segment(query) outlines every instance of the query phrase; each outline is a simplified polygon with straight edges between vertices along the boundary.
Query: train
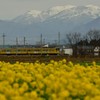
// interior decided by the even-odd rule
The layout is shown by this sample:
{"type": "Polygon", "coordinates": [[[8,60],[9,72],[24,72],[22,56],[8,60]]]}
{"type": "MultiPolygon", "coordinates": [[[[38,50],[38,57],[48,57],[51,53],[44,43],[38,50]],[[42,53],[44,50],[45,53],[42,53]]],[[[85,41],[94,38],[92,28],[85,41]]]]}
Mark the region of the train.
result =
{"type": "Polygon", "coordinates": [[[50,48],[39,47],[37,48],[31,47],[32,48],[27,48],[21,47],[23,48],[19,47],[21,48],[0,48],[0,55],[59,55],[61,53],[59,48],[54,47],[52,48],[48,47],[50,48]]]}
{"type": "MultiPolygon", "coordinates": [[[[74,52],[73,54],[74,50],[71,48],[66,48],[52,47],[9,47],[7,48],[0,48],[0,55],[63,55],[74,56],[74,52]]],[[[88,48],[86,49],[82,49],[84,50],[77,49],[77,56],[90,56],[94,55],[95,56],[99,56],[100,54],[100,48],[96,48],[93,50],[88,48]]]]}

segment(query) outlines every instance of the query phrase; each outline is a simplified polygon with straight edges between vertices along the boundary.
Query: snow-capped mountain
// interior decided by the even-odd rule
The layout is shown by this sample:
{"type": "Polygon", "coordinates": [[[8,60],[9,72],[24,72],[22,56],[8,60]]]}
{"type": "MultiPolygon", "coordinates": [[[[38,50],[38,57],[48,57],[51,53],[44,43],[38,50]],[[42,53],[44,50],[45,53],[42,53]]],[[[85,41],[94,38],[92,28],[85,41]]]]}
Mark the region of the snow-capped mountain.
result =
{"type": "Polygon", "coordinates": [[[23,23],[30,24],[34,22],[42,22],[51,17],[57,14],[66,9],[66,10],[71,8],[75,6],[67,5],[69,6],[59,6],[53,7],[45,11],[32,10],[27,12],[24,14],[19,16],[12,20],[15,22],[18,22],[23,23]]]}
{"type": "Polygon", "coordinates": [[[94,19],[95,19],[100,16],[100,8],[96,6],[91,5],[83,6],[77,6],[67,5],[65,6],[57,6],[49,9],[45,11],[42,11],[32,10],[22,15],[17,17],[14,19],[13,20],[14,22],[28,24],[44,22],[53,22],[59,20],[64,21],[62,22],[69,21],[76,23],[81,23],[79,24],[83,23],[83,24],[93,20],[94,19]]]}

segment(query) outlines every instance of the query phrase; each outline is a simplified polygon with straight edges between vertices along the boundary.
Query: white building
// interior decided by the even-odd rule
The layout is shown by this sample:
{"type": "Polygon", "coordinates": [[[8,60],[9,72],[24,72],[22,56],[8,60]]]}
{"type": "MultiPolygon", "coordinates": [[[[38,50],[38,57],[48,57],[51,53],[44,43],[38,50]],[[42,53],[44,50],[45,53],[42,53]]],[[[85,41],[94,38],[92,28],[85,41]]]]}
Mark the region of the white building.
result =
{"type": "Polygon", "coordinates": [[[100,47],[95,47],[94,50],[94,56],[99,56],[100,48],[100,47]]]}
{"type": "Polygon", "coordinates": [[[72,56],[70,55],[73,55],[73,49],[71,48],[64,48],[64,50],[63,48],[64,54],[72,56]]]}

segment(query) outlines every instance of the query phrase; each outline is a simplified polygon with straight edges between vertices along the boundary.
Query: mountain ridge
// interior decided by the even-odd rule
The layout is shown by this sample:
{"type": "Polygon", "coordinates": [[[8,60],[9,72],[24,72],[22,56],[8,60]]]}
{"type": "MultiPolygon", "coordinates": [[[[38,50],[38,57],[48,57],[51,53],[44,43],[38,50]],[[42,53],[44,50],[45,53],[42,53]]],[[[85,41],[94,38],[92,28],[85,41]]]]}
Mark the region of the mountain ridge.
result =
{"type": "Polygon", "coordinates": [[[96,24],[100,22],[98,19],[100,16],[100,7],[95,6],[91,5],[86,5],[88,6],[57,6],[44,11],[40,11],[34,10],[29,11],[17,17],[16,18],[9,21],[0,21],[0,33],[4,33],[7,34],[7,39],[10,40],[10,39],[18,37],[18,36],[21,37],[23,36],[32,38],[33,37],[35,39],[29,39],[35,42],[40,40],[40,35],[43,34],[43,35],[47,41],[55,41],[53,40],[57,39],[58,32],[60,32],[62,36],[62,38],[65,38],[66,34],[70,32],[77,32],[79,31],[83,33],[89,31],[89,29],[93,29],[93,26],[95,29],[99,29],[100,28],[100,24],[96,24]]]}

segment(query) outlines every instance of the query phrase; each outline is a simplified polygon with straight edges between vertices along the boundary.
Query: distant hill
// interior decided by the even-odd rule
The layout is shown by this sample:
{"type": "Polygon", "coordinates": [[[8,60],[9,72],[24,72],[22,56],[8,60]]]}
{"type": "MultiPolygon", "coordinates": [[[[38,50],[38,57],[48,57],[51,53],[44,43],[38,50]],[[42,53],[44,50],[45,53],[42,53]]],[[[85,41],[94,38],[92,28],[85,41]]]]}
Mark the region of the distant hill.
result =
{"type": "Polygon", "coordinates": [[[100,30],[100,17],[96,19],[87,23],[88,24],[81,25],[81,26],[74,29],[75,31],[82,32],[84,33],[85,31],[85,33],[89,31],[90,30],[100,30]]]}

